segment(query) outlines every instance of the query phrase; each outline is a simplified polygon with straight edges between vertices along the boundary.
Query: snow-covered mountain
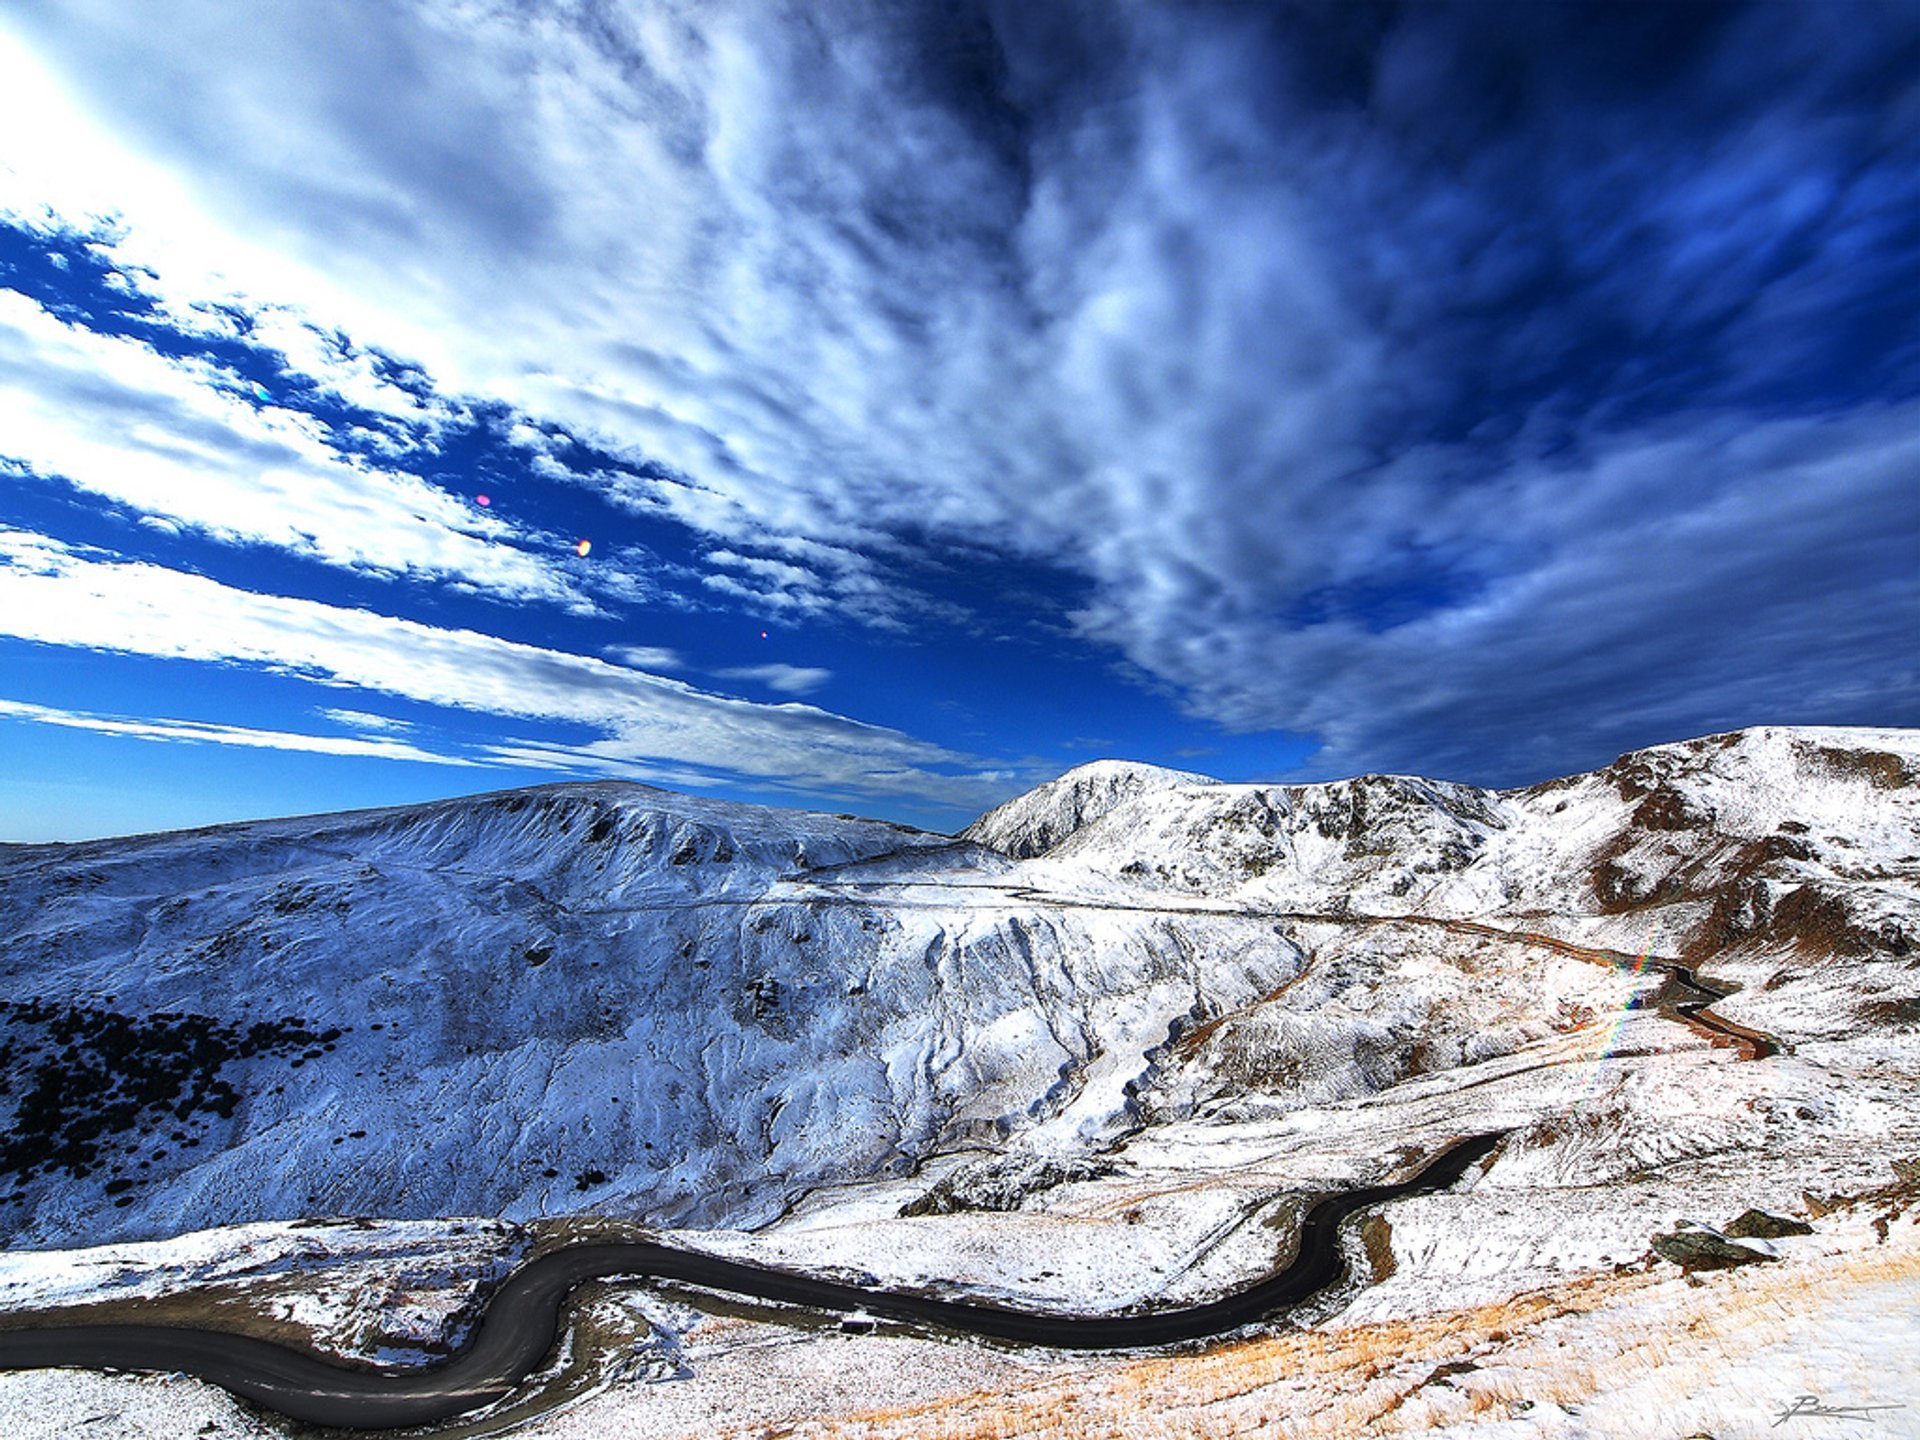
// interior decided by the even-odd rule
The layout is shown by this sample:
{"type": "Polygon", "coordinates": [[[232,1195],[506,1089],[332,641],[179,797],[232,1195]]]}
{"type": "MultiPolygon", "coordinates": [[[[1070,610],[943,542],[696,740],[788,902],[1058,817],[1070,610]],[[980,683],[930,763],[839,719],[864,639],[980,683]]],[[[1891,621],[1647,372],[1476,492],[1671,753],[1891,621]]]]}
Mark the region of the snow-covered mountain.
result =
{"type": "MultiPolygon", "coordinates": [[[[1175,771],[1054,832],[1035,873],[1107,877],[1142,891],[1184,893],[1302,912],[1372,914],[1614,916],[1660,907],[1664,941],[1716,951],[1735,941],[1795,930],[1823,934],[1855,953],[1920,944],[1894,894],[1912,875],[1920,813],[1920,742],[1913,731],[1764,727],[1637,751],[1596,772],[1501,792],[1413,777],[1376,775],[1306,786],[1197,784],[1175,771]]],[[[1077,770],[1002,810],[1076,784],[1077,770]]]]}
{"type": "Polygon", "coordinates": [[[1070,1159],[1140,1128],[1213,1113],[1288,1116],[1550,1044],[1634,1003],[1647,978],[1616,965],[1571,963],[1549,944],[1683,956],[1745,987],[1721,1012],[1796,1037],[1920,1019],[1911,954],[1920,932],[1920,737],[1909,731],[1761,729],[1636,752],[1598,772],[1512,792],[1380,775],[1312,786],[1239,785],[1114,761],[1081,768],[984,816],[956,839],[875,822],[708,801],[625,783],[564,784],[412,807],[0,852],[0,1235],[33,1246],[147,1238],[215,1224],[321,1214],[534,1216],[596,1210],[679,1224],[751,1224],[774,1218],[816,1187],[911,1172],[931,1154],[963,1145],[1070,1159]]]}
{"type": "Polygon", "coordinates": [[[213,1222],[319,1213],[531,1215],[592,1207],[680,1220],[765,1218],[811,1184],[908,1166],[936,1140],[1011,1128],[1043,1114],[1097,1126],[1125,1107],[1121,1088],[1181,1014],[1243,1003],[1288,970],[1296,953],[1262,922],[1055,909],[974,887],[1011,863],[950,839],[871,822],[710,802],[621,783],[555,786],[419,807],[13,851],[0,858],[0,960],[6,1024],[2,1222],[17,1240],[159,1235],[213,1222]],[[911,874],[912,896],[864,893],[873,875],[911,874]]]}
{"type": "Polygon", "coordinates": [[[1052,780],[987,812],[961,832],[963,838],[1024,860],[1044,853],[1123,804],[1144,795],[1184,787],[1216,787],[1220,782],[1202,775],[1135,762],[1100,760],[1079,766],[1052,780]]]}

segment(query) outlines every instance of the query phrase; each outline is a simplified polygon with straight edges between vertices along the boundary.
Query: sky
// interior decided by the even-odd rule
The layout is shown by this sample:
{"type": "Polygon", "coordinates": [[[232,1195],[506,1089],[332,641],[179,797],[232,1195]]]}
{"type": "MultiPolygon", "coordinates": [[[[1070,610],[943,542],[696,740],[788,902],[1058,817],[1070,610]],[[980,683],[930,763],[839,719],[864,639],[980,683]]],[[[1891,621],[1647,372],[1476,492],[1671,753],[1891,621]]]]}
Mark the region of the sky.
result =
{"type": "Polygon", "coordinates": [[[1248,781],[1397,771],[1507,787],[1601,765],[1627,749],[1758,723],[1920,725],[1920,10],[1905,0],[1724,4],[802,0],[420,0],[350,6],[234,0],[13,0],[0,10],[0,841],[61,840],[603,777],[947,828],[1077,763],[1113,755],[1248,781]]]}

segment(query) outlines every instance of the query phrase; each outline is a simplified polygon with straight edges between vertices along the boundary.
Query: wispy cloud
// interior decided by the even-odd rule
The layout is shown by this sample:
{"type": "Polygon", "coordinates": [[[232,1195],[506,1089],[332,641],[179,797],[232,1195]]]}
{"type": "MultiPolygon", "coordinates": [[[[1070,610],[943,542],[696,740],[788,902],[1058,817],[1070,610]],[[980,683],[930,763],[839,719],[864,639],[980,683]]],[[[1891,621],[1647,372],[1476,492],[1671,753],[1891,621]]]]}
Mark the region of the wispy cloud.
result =
{"type": "Polygon", "coordinates": [[[685,659],[673,648],[638,645],[614,645],[606,648],[603,653],[613,660],[640,670],[679,670],[689,668],[685,659]]]}
{"type": "Polygon", "coordinates": [[[166,356],[138,339],[101,334],[62,320],[23,294],[0,289],[0,455],[160,522],[224,541],[268,545],[357,572],[450,581],[501,597],[591,608],[592,602],[555,555],[532,555],[512,544],[511,526],[411,474],[387,470],[337,451],[310,416],[246,399],[236,378],[203,361],[166,356]]]}
{"type": "Polygon", "coordinates": [[[718,678],[748,680],[756,682],[784,694],[803,695],[819,688],[832,678],[832,671],[822,668],[776,664],[726,668],[713,672],[718,678]]]}
{"type": "Polygon", "coordinates": [[[755,704],[584,656],[296,598],[259,594],[152,564],[117,561],[26,532],[0,530],[0,633],[48,644],[207,663],[242,664],[344,688],[379,693],[507,720],[537,720],[584,725],[598,737],[581,744],[529,743],[586,769],[624,761],[808,791],[910,796],[961,806],[1006,789],[1006,775],[977,758],[803,704],[755,704]]]}
{"type": "Polygon", "coordinates": [[[217,723],[164,718],[113,716],[0,699],[0,717],[150,741],[200,743],[350,757],[409,761],[439,765],[466,766],[478,763],[469,759],[429,751],[393,737],[345,737],[306,734],[217,723]]]}
{"type": "MultiPolygon", "coordinates": [[[[535,455],[572,433],[677,477],[606,477],[623,502],[706,536],[711,597],[771,614],[897,624],[902,601],[886,566],[935,536],[1062,568],[1092,591],[1080,628],[1215,721],[1311,731],[1347,763],[1508,770],[1635,723],[1642,740],[1871,686],[1854,719],[1915,717],[1892,629],[1914,602],[1884,554],[1916,521],[1882,466],[1920,362],[1886,299],[1919,289],[1920,153],[1909,66],[1918,27],[1902,6],[1587,7],[931,6],[486,7],[447,3],[363,10],[182,0],[132,29],[112,0],[40,0],[0,20],[20,38],[1,52],[0,208],[122,215],[119,257],[149,267],[179,314],[225,287],[421,363],[447,391],[509,406],[535,455]],[[1755,517],[1803,526],[1833,571],[1812,573],[1797,534],[1755,517]],[[1807,614],[1827,616],[1839,643],[1799,643],[1807,614]],[[1776,490],[1838,485],[1826,512],[1776,490]]],[[[108,424],[96,452],[60,416],[79,382],[30,393],[39,466],[211,533],[261,534],[393,574],[429,571],[528,596],[567,588],[437,511],[364,542],[297,495],[260,513],[217,486],[162,504],[190,439],[162,404],[159,440],[108,424]]],[[[390,503],[371,471],[326,481],[356,509],[390,503]]],[[[59,335],[33,319],[34,367],[59,335]]]]}
{"type": "Polygon", "coordinates": [[[414,728],[411,722],[396,719],[360,710],[334,707],[321,707],[316,709],[316,713],[339,724],[358,730],[370,730],[380,732],[404,732],[414,728]]]}

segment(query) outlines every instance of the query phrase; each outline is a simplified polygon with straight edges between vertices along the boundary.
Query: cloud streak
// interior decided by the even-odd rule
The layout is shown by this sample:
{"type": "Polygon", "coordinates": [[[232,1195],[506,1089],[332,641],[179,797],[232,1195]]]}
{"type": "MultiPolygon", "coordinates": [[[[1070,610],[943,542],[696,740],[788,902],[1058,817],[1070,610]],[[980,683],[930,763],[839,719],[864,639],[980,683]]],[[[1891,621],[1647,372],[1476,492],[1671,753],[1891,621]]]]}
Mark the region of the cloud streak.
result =
{"type": "Polygon", "coordinates": [[[24,294],[0,290],[0,456],[141,514],[225,542],[265,545],[358,573],[452,582],[503,598],[591,608],[592,601],[553,558],[529,554],[509,542],[513,528],[412,475],[381,468],[338,452],[311,416],[244,399],[238,379],[203,361],[168,357],[138,339],[102,334],[62,320],[24,294]]]}
{"type": "Polygon", "coordinates": [[[777,663],[763,665],[726,668],[713,672],[718,678],[750,680],[784,694],[803,695],[819,688],[832,678],[831,671],[816,667],[803,667],[777,663]]]}
{"type": "Polygon", "coordinates": [[[641,670],[674,670],[688,668],[685,660],[677,651],[666,647],[635,645],[608,646],[604,653],[617,662],[641,670]]]}
{"type": "Polygon", "coordinates": [[[473,760],[431,752],[405,741],[388,737],[349,737],[314,735],[210,722],[160,718],[112,716],[0,699],[0,718],[151,741],[212,744],[369,759],[399,760],[439,765],[464,766],[476,764],[473,760]]]}
{"type": "Polygon", "coordinates": [[[258,594],[160,566],[99,558],[40,535],[0,531],[0,633],[39,643],[197,662],[248,666],[350,690],[379,693],[505,720],[534,720],[584,726],[596,737],[582,744],[529,741],[529,748],[577,766],[671,767],[678,775],[705,773],[708,783],[755,782],[814,793],[931,796],[956,806],[1004,789],[1008,776],[976,758],[801,704],[764,705],[718,695],[593,658],[297,598],[258,594]]]}

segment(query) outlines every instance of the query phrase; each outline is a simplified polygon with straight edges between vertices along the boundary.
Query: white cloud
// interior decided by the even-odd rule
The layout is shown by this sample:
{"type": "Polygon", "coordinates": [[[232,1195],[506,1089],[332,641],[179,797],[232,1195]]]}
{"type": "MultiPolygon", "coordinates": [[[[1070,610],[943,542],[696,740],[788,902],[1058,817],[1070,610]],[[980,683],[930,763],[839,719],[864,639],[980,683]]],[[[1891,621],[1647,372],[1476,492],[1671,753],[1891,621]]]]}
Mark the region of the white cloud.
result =
{"type": "Polygon", "coordinates": [[[453,766],[466,766],[478,763],[469,759],[429,752],[405,741],[387,737],[355,737],[321,736],[189,720],[111,716],[0,699],[0,718],[17,720],[153,741],[201,743],[351,757],[399,760],[453,766]]]}
{"type": "MultiPolygon", "coordinates": [[[[1195,572],[1313,573],[1323,551],[1288,540],[1315,507],[1341,508],[1339,484],[1383,395],[1387,348],[1345,301],[1310,197],[1284,184],[1242,186],[1211,157],[1258,149],[1259,55],[1140,7],[1113,18],[1110,57],[1154,53],[1156,65],[1061,86],[1011,139],[931,90],[912,25],[851,5],[820,25],[791,22],[756,4],[606,9],[574,18],[451,3],[353,17],[272,0],[246,9],[182,0],[132,44],[106,0],[65,0],[22,16],[14,70],[31,73],[36,133],[51,134],[63,180],[34,173],[71,207],[88,184],[127,217],[123,255],[151,266],[161,289],[198,298],[227,288],[288,303],[367,344],[420,361],[447,387],[508,402],[546,429],[578,434],[681,473],[690,484],[613,487],[721,539],[708,589],[769,612],[895,621],[900,607],[863,553],[894,549],[901,531],[955,534],[1083,570],[1111,597],[1172,603],[1195,572]]],[[[514,438],[541,452],[540,430],[523,424],[514,438]]],[[[1015,71],[1009,92],[1042,83],[1015,71]]]]}
{"type": "MultiPolygon", "coordinates": [[[[397,422],[402,434],[420,430],[430,437],[459,414],[443,397],[423,397],[394,383],[379,372],[371,355],[356,346],[345,336],[327,333],[282,305],[257,307],[250,312],[248,340],[280,352],[294,374],[350,405],[397,422]]],[[[196,314],[175,317],[184,329],[192,329],[196,314]]]]}
{"type": "Polygon", "coordinates": [[[687,663],[679,653],[671,648],[639,645],[617,645],[607,647],[603,653],[613,660],[640,670],[678,670],[688,668],[687,663]]]}
{"type": "MultiPolygon", "coordinates": [[[[388,8],[177,0],[130,28],[122,0],[31,0],[1,17],[0,211],[123,217],[117,257],[150,267],[172,310],[236,293],[422,364],[451,392],[505,402],[529,420],[513,438],[543,460],[560,431],[672,468],[686,484],[607,479],[632,505],[676,515],[728,556],[707,588],[762,610],[886,622],[900,607],[864,557],[939,535],[1065,567],[1091,582],[1083,627],[1221,721],[1311,729],[1357,760],[1440,753],[1442,732],[1512,753],[1538,724],[1583,725],[1611,691],[1678,725],[1725,653],[1758,665],[1726,591],[1638,573],[1641,555],[1733,584],[1733,572],[1669,551],[1673,536],[1698,535],[1812,597],[1789,538],[1747,525],[1776,499],[1739,469],[1745,386],[1818,372],[1779,337],[1854,333],[1826,317],[1881,308],[1871,284],[1846,279],[1911,193],[1889,188],[1898,128],[1859,144],[1849,58],[1877,44],[1771,6],[1734,18],[1699,70],[1721,130],[1700,144],[1681,105],[1649,99],[1588,128],[1574,88],[1521,75],[1511,93],[1559,96],[1550,115],[1444,134],[1478,15],[1471,5],[1413,12],[1358,61],[1371,103],[1315,103],[1264,7],[1002,6],[979,41],[995,74],[949,84],[915,7],[725,3],[532,8],[456,0],[388,8]],[[1620,598],[1648,629],[1708,647],[1657,699],[1642,692],[1629,645],[1558,701],[1555,623],[1582,628],[1577,596],[1620,598]],[[1427,585],[1408,558],[1466,584],[1413,628],[1298,619],[1302,606],[1427,585]],[[1581,342],[1621,328],[1616,382],[1567,376],[1581,342]],[[1657,433],[1622,416],[1677,395],[1699,410],[1657,433]],[[1769,125],[1744,123],[1749,67],[1766,62],[1769,125]],[[1458,441],[1460,427],[1505,419],[1520,433],[1458,441]],[[1685,339],[1697,343],[1689,371],[1659,370],[1685,339]],[[1818,28],[1826,47],[1775,32],[1818,28]]],[[[367,565],[534,586],[414,538],[367,565]]],[[[1817,524],[1843,577],[1881,542],[1865,510],[1844,535],[1817,524]]],[[[1783,663],[1806,694],[1833,677],[1816,650],[1783,663]]],[[[1868,412],[1815,438],[1844,470],[1840,442],[1872,427],[1868,412]]],[[[1845,629],[1868,658],[1873,606],[1859,600],[1845,629]]],[[[1789,634],[1792,606],[1760,598],[1757,612],[1789,634]]],[[[108,448],[160,466],[126,435],[108,448]]],[[[48,446],[79,444],[42,415],[48,446]]]]}
{"type": "Polygon", "coordinates": [[[814,573],[801,566],[773,558],[742,555],[728,550],[716,550],[708,553],[705,558],[711,564],[737,569],[771,587],[808,586],[815,582],[814,573]]]}
{"type": "Polygon", "coordinates": [[[851,11],[823,30],[776,21],[757,5],[709,6],[698,17],[613,9],[590,25],[454,5],[340,20],[300,7],[178,5],[130,51],[110,5],[72,3],[26,33],[71,80],[35,103],[45,131],[94,135],[72,158],[129,216],[128,255],[149,259],[164,286],[191,286],[218,254],[242,291],[285,298],[466,388],[670,466],[697,482],[651,495],[694,526],[743,542],[799,537],[851,546],[837,572],[742,556],[712,588],[768,606],[814,614],[864,575],[858,555],[904,525],[991,532],[999,543],[1093,567],[1120,584],[1163,551],[1245,539],[1247,518],[1275,510],[1273,471],[1289,468],[1295,489],[1344,465],[1342,441],[1379,369],[1378,348],[1342,310],[1304,231],[1311,220],[1211,180],[1193,158],[1239,124],[1221,55],[1137,19],[1170,68],[1142,74],[1126,103],[1067,115],[1020,156],[995,154],[959,115],[908,83],[924,68],[887,26],[851,11]],[[399,105],[363,71],[414,65],[423,93],[399,105]],[[185,87],[201,98],[192,122],[171,97],[185,87]],[[264,256],[242,241],[265,232],[278,243],[264,256]],[[1283,404],[1271,390],[1276,368],[1291,376],[1283,404]],[[1242,459],[1221,464],[1228,430],[1242,459]],[[1202,81],[1212,110],[1191,108],[1202,81]],[[1192,266],[1162,263],[1184,246],[1192,266]]]}
{"type": "Polygon", "coordinates": [[[349,728],[385,732],[403,732],[415,728],[412,723],[360,710],[332,707],[318,707],[315,713],[349,728]]]}
{"type": "MultiPolygon", "coordinates": [[[[1698,420],[1678,433],[1621,434],[1581,455],[1511,465],[1497,507],[1421,487],[1431,503],[1408,531],[1427,552],[1455,557],[1478,577],[1472,594],[1399,623],[1370,625],[1354,614],[1281,629],[1262,611],[1192,587],[1163,605],[1094,607],[1081,618],[1091,631],[1187,689],[1195,707],[1247,729],[1284,728],[1325,737],[1315,774],[1341,774],[1379,766],[1507,784],[1533,780],[1649,742],[1758,723],[1891,723],[1920,707],[1920,666],[1894,664],[1920,632],[1920,569],[1914,565],[1915,475],[1920,473],[1920,402],[1823,421],[1698,420]]],[[[1388,575],[1402,554],[1377,540],[1376,565],[1388,575]]]]}
{"type": "Polygon", "coordinates": [[[779,663],[727,668],[712,672],[719,678],[755,681],[781,693],[797,695],[807,694],[828,682],[833,677],[830,670],[813,667],[801,667],[779,663]]]}
{"type": "Polygon", "coordinates": [[[730,575],[710,574],[701,577],[703,585],[716,592],[729,596],[753,609],[791,617],[823,614],[834,608],[833,602],[816,591],[803,591],[762,586],[740,580],[730,575]]]}
{"type": "Polygon", "coordinates": [[[1005,790],[977,758],[796,702],[769,706],[724,696],[585,656],[289,597],[258,594],[152,564],[113,561],[29,532],[0,530],[0,633],[48,644],[192,661],[253,666],[343,688],[380,693],[496,717],[583,724],[600,737],[578,745],[533,744],[590,763],[660,765],[811,791],[908,795],[964,806],[1005,790]]]}
{"type": "MultiPolygon", "coordinates": [[[[0,74],[30,98],[35,146],[7,154],[16,214],[49,199],[70,217],[111,210],[126,217],[123,258],[149,266],[177,312],[225,292],[290,304],[363,342],[421,362],[448,388],[508,400],[547,424],[568,423],[696,478],[667,496],[677,513],[721,535],[883,540],[886,522],[925,508],[895,482],[973,455],[928,430],[1000,403],[1005,367],[903,386],[894,378],[925,363],[871,307],[912,301],[973,366],[997,350],[993,310],[948,256],[934,274],[901,242],[885,245],[888,276],[856,274],[845,230],[862,197],[792,195],[791,163],[857,178],[886,107],[871,89],[887,70],[887,56],[856,44],[808,57],[785,53],[793,33],[750,6],[685,18],[610,13],[602,26],[449,5],[340,20],[304,6],[264,3],[241,13],[188,0],[132,52],[119,49],[124,20],[109,6],[82,3],[14,16],[20,36],[0,74]],[[834,312],[825,326],[808,290],[834,312]]],[[[964,139],[936,105],[885,117],[924,178],[956,159],[967,179],[964,139]]],[[[860,244],[884,239],[884,228],[855,219],[860,244]]]]}
{"type": "Polygon", "coordinates": [[[171,358],[135,339],[104,335],[64,322],[23,294],[0,290],[0,452],[41,475],[59,476],[78,488],[138,510],[155,524],[189,527],[221,540],[274,545],[342,568],[449,581],[500,596],[592,607],[563,565],[508,544],[509,525],[408,474],[387,471],[339,454],[309,416],[241,399],[232,377],[204,362],[171,358]]]}

